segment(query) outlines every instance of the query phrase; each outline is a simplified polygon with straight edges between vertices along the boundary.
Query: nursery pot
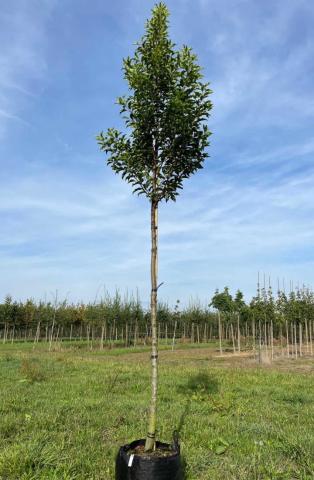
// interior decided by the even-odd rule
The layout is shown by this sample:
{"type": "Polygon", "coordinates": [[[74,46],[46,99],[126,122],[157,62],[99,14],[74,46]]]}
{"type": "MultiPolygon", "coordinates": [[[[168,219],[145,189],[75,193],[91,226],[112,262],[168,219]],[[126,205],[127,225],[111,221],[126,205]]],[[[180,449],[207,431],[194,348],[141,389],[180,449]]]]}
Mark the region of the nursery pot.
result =
{"type": "Polygon", "coordinates": [[[145,445],[145,440],[141,439],[133,442],[120,448],[116,459],[116,480],[183,480],[183,476],[180,455],[180,449],[179,445],[171,445],[160,442],[156,442],[156,447],[159,449],[172,450],[174,453],[163,457],[149,456],[149,454],[145,455],[130,454],[130,452],[139,446],[145,445]]]}

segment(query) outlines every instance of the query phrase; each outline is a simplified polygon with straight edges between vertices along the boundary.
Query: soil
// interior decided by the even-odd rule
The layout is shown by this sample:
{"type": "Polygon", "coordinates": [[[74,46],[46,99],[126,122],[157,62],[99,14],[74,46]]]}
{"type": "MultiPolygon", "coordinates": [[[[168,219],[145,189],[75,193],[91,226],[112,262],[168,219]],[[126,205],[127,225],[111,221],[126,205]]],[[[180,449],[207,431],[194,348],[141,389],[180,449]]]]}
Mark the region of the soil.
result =
{"type": "Polygon", "coordinates": [[[170,456],[174,455],[175,451],[171,449],[161,448],[157,448],[153,451],[147,452],[145,452],[145,446],[143,445],[139,445],[136,447],[128,451],[128,455],[132,455],[133,454],[138,455],[144,457],[158,457],[158,458],[170,456]]]}

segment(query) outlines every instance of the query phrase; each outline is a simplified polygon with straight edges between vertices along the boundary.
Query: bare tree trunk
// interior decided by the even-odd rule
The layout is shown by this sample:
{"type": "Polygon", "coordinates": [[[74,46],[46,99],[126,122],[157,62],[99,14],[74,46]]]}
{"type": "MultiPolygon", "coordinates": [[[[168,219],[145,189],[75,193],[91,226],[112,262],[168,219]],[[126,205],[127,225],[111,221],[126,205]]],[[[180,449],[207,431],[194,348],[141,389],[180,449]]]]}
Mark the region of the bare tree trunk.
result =
{"type": "Polygon", "coordinates": [[[7,335],[7,323],[5,323],[4,327],[3,342],[4,343],[6,343],[7,335]]]}
{"type": "Polygon", "coordinates": [[[255,318],[253,313],[252,328],[252,335],[253,351],[255,355],[256,346],[255,333],[255,318]]]}
{"type": "Polygon", "coordinates": [[[286,342],[287,350],[287,354],[288,358],[290,356],[289,345],[289,334],[288,323],[286,319],[286,342]]]}
{"type": "Polygon", "coordinates": [[[90,337],[90,324],[88,324],[86,328],[87,334],[87,348],[89,347],[90,337]]]}
{"type": "Polygon", "coordinates": [[[274,350],[273,333],[273,323],[271,319],[270,332],[271,348],[271,358],[273,361],[274,357],[274,350]]]}
{"type": "Polygon", "coordinates": [[[104,322],[101,328],[101,334],[100,345],[100,349],[103,350],[104,346],[104,336],[105,328],[105,324],[104,322]]]}
{"type": "Polygon", "coordinates": [[[206,343],[207,343],[207,325],[205,322],[204,327],[203,342],[206,343]]]}
{"type": "Polygon", "coordinates": [[[309,355],[310,352],[309,347],[309,343],[308,326],[308,322],[306,318],[305,320],[305,339],[307,347],[306,348],[307,355],[309,355]]]}
{"type": "Polygon", "coordinates": [[[56,339],[55,338],[56,344],[58,342],[60,329],[60,325],[59,325],[57,330],[56,339]]]}
{"type": "Polygon", "coordinates": [[[114,318],[113,326],[112,329],[111,340],[112,346],[111,344],[112,348],[115,340],[115,331],[116,319],[114,318]]]}
{"type": "Polygon", "coordinates": [[[295,352],[295,357],[297,360],[298,356],[297,340],[297,330],[295,322],[294,325],[294,336],[295,352]]]}
{"type": "Polygon", "coordinates": [[[158,202],[152,199],[151,206],[151,316],[152,338],[151,363],[151,397],[148,424],[148,429],[145,446],[145,452],[155,448],[156,424],[157,410],[157,398],[158,376],[158,355],[157,332],[157,289],[158,267],[158,202]]]}
{"type": "Polygon", "coordinates": [[[268,357],[268,345],[267,341],[268,343],[267,332],[267,324],[265,319],[264,329],[265,339],[264,343],[265,347],[265,353],[267,359],[268,357]]]}
{"type": "Polygon", "coordinates": [[[233,325],[232,322],[230,326],[231,330],[231,334],[233,347],[233,352],[235,355],[236,351],[235,344],[234,333],[233,329],[233,325]]]}
{"type": "Polygon", "coordinates": [[[54,333],[55,319],[56,315],[56,311],[55,309],[54,313],[52,325],[50,334],[49,347],[49,351],[51,351],[52,347],[52,345],[54,333]]]}
{"type": "Polygon", "coordinates": [[[15,333],[15,325],[14,325],[12,330],[11,339],[11,343],[15,342],[14,341],[15,333]]]}
{"type": "Polygon", "coordinates": [[[136,347],[137,343],[137,332],[138,326],[136,322],[134,329],[134,339],[133,346],[136,347]]]}
{"type": "Polygon", "coordinates": [[[240,318],[238,313],[237,316],[237,326],[238,334],[237,333],[238,340],[238,352],[241,352],[241,340],[240,323],[240,318]]]}
{"type": "Polygon", "coordinates": [[[220,355],[222,355],[222,337],[221,339],[222,335],[221,322],[220,312],[218,310],[218,325],[219,341],[220,355]]]}
{"type": "Polygon", "coordinates": [[[284,356],[283,341],[282,325],[280,323],[280,330],[279,334],[280,338],[280,348],[281,356],[284,356]]]}
{"type": "Polygon", "coordinates": [[[261,321],[259,318],[259,363],[261,363],[261,358],[262,342],[262,330],[261,321]]]}
{"type": "Polygon", "coordinates": [[[37,325],[36,335],[35,336],[33,346],[33,350],[34,350],[36,342],[37,343],[38,343],[40,334],[40,322],[41,324],[40,320],[37,325]]]}
{"type": "Polygon", "coordinates": [[[173,335],[172,348],[172,352],[174,349],[176,334],[177,321],[175,321],[174,331],[173,335]]]}
{"type": "Polygon", "coordinates": [[[293,323],[290,323],[290,328],[291,344],[291,355],[293,358],[294,354],[294,336],[293,323]]]}
{"type": "Polygon", "coordinates": [[[125,347],[128,347],[128,332],[129,334],[128,329],[128,323],[126,323],[125,332],[125,347]]]}

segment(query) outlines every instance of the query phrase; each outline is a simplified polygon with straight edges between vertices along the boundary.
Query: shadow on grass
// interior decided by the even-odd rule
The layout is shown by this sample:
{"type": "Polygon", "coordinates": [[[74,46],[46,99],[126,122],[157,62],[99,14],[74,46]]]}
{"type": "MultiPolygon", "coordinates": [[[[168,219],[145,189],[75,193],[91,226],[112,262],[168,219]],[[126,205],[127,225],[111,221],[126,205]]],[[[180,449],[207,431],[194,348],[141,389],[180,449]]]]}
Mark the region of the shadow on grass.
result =
{"type": "Polygon", "coordinates": [[[182,474],[182,480],[188,480],[187,471],[187,464],[185,458],[186,457],[181,456],[181,460],[182,474]]]}
{"type": "MultiPolygon", "coordinates": [[[[191,407],[191,394],[195,393],[200,392],[208,394],[215,394],[219,392],[219,384],[218,379],[206,372],[201,372],[197,374],[190,376],[185,384],[178,385],[178,393],[190,396],[189,397],[187,400],[183,410],[177,427],[175,432],[178,436],[179,441],[180,439],[180,434],[189,416],[191,407]]],[[[182,475],[182,480],[188,480],[187,471],[187,463],[185,457],[181,455],[182,475]]]]}
{"type": "Polygon", "coordinates": [[[205,393],[211,394],[215,394],[219,392],[219,383],[216,377],[211,375],[206,372],[201,372],[197,374],[190,376],[186,384],[181,384],[178,388],[178,392],[182,394],[189,394],[201,391],[205,393]]]}

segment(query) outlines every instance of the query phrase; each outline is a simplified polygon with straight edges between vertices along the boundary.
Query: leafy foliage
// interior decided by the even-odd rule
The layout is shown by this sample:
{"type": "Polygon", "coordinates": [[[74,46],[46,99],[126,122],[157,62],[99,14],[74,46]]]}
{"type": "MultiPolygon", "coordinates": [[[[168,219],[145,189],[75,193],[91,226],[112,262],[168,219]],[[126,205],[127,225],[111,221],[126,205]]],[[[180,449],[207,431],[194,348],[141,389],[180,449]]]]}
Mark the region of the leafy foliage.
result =
{"type": "MultiPolygon", "coordinates": [[[[46,326],[51,326],[54,316],[56,326],[64,327],[67,332],[71,325],[77,327],[91,325],[99,328],[105,323],[121,328],[127,324],[133,325],[137,324],[143,332],[150,321],[150,311],[143,308],[139,296],[123,296],[117,290],[112,297],[108,292],[98,302],[73,304],[62,300],[55,305],[49,302],[36,302],[32,299],[28,299],[24,302],[16,302],[8,295],[0,305],[0,340],[6,325],[11,329],[15,328],[17,332],[21,330],[33,328],[33,334],[39,321],[43,332],[46,326]]],[[[216,290],[208,306],[220,311],[224,318],[232,320],[238,313],[242,324],[251,319],[273,321],[274,327],[293,322],[303,323],[307,320],[314,321],[314,293],[307,289],[293,291],[288,294],[282,291],[277,291],[277,297],[273,298],[270,289],[261,291],[248,302],[244,301],[243,294],[239,289],[233,297],[227,286],[222,291],[216,290]]],[[[198,301],[191,302],[185,307],[181,306],[179,310],[180,303],[178,299],[173,309],[166,303],[159,302],[157,312],[158,323],[163,324],[174,325],[176,321],[180,324],[206,324],[217,326],[216,315],[198,301]]]]}
{"type": "Polygon", "coordinates": [[[119,97],[117,102],[121,108],[120,112],[125,122],[127,133],[123,133],[114,128],[109,128],[106,134],[101,132],[97,139],[101,150],[110,155],[107,162],[113,170],[134,187],[134,193],[145,194],[148,198],[157,202],[161,200],[175,200],[183,181],[203,166],[203,162],[208,155],[205,150],[208,145],[210,133],[206,124],[212,105],[208,95],[212,94],[208,83],[202,81],[202,74],[195,55],[189,47],[185,46],[180,50],[176,50],[168,35],[168,9],[164,3],[159,3],[153,10],[151,19],[147,22],[145,34],[138,44],[133,58],[127,57],[123,62],[124,76],[128,83],[131,94],[119,97]]]}

